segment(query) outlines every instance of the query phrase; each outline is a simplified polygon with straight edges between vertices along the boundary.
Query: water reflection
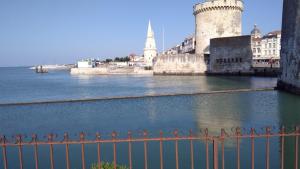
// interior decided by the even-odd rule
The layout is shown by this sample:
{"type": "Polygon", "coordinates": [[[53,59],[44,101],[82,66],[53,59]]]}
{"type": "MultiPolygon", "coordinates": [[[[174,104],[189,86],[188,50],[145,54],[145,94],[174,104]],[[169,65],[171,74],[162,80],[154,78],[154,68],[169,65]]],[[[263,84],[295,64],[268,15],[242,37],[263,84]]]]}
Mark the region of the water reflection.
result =
{"type": "MultiPolygon", "coordinates": [[[[292,131],[294,130],[296,126],[300,124],[300,100],[299,96],[294,95],[282,92],[280,92],[277,99],[278,99],[278,105],[280,113],[280,121],[281,125],[286,126],[286,130],[288,131],[292,131]]],[[[296,160],[300,161],[300,157],[299,155],[297,160],[295,157],[295,149],[296,151],[295,138],[293,137],[289,137],[291,138],[286,138],[284,144],[285,149],[284,150],[284,160],[285,168],[295,168],[294,163],[295,165],[295,160],[296,160]]],[[[280,152],[283,151],[280,147],[280,152]]],[[[300,147],[298,149],[299,153],[300,151],[300,147]]],[[[281,141],[280,139],[280,143],[282,143],[281,141]]],[[[299,142],[297,143],[300,145],[299,142]]]]}

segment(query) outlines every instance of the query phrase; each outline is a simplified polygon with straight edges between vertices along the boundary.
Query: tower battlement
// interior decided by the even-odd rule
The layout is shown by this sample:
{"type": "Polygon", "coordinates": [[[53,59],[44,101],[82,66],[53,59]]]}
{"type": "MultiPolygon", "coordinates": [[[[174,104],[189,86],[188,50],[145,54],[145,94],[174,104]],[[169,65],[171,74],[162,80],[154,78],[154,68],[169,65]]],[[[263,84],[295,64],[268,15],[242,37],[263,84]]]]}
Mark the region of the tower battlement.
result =
{"type": "Polygon", "coordinates": [[[202,12],[218,10],[227,10],[225,9],[232,10],[238,10],[243,11],[244,7],[243,6],[243,1],[241,0],[208,0],[208,1],[194,5],[194,15],[196,15],[202,12]]]}

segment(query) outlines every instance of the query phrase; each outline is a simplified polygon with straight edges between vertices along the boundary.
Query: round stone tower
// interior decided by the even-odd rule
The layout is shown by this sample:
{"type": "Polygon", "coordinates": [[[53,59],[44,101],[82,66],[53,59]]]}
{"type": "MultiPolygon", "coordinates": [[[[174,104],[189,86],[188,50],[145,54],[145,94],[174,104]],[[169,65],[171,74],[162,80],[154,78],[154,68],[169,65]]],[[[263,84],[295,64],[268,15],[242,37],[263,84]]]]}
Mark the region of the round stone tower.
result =
{"type": "MultiPolygon", "coordinates": [[[[215,38],[221,37],[240,36],[242,31],[242,24],[243,0],[205,0],[205,2],[194,5],[194,11],[196,28],[195,32],[196,40],[196,54],[202,55],[205,60],[209,55],[209,49],[210,39],[215,38]]],[[[206,61],[206,63],[210,61],[206,61]]]]}

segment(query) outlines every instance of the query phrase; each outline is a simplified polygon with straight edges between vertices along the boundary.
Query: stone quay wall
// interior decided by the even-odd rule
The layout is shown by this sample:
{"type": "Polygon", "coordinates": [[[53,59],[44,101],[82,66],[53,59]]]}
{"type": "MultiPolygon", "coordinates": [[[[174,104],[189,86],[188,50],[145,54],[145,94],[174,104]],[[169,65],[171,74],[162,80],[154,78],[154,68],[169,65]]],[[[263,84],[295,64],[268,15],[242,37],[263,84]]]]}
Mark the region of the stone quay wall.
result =
{"type": "Polygon", "coordinates": [[[202,65],[205,65],[204,60],[202,56],[195,54],[177,54],[175,55],[161,55],[156,58],[154,63],[153,70],[154,74],[157,75],[198,75],[202,74],[206,71],[202,65]]]}
{"type": "Polygon", "coordinates": [[[281,54],[281,72],[278,83],[278,89],[289,91],[300,95],[300,0],[284,0],[283,19],[282,31],[281,54]]]}
{"type": "Polygon", "coordinates": [[[145,70],[144,68],[136,67],[131,67],[117,68],[101,67],[97,67],[95,68],[72,68],[70,72],[73,75],[153,75],[153,71],[151,70],[145,70]]]}
{"type": "Polygon", "coordinates": [[[210,62],[208,70],[209,73],[222,74],[251,74],[253,73],[252,66],[252,57],[253,55],[251,47],[251,36],[236,36],[238,37],[233,37],[219,38],[211,39],[210,44],[210,62]]]}

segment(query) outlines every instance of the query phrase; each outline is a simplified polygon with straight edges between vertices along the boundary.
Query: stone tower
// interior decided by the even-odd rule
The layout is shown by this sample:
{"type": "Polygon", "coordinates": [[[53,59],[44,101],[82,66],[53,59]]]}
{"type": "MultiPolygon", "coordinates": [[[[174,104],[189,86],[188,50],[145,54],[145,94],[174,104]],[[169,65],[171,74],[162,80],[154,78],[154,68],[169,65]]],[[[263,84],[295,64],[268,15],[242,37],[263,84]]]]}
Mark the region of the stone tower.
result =
{"type": "Polygon", "coordinates": [[[209,61],[209,49],[210,39],[215,38],[223,37],[240,36],[242,31],[242,23],[243,1],[241,0],[205,0],[205,2],[194,5],[195,26],[196,46],[196,54],[199,54],[204,60],[206,64],[200,66],[204,66],[203,70],[206,70],[206,67],[209,61]]]}
{"type": "Polygon", "coordinates": [[[300,15],[300,0],[284,0],[283,13],[282,31],[281,52],[281,74],[279,78],[278,84],[278,88],[292,92],[300,95],[300,21],[299,23],[300,15]]]}
{"type": "Polygon", "coordinates": [[[154,57],[158,56],[157,55],[157,52],[155,40],[154,33],[151,26],[151,22],[149,20],[148,28],[147,37],[144,50],[144,61],[147,66],[153,66],[153,61],[154,57]]]}

